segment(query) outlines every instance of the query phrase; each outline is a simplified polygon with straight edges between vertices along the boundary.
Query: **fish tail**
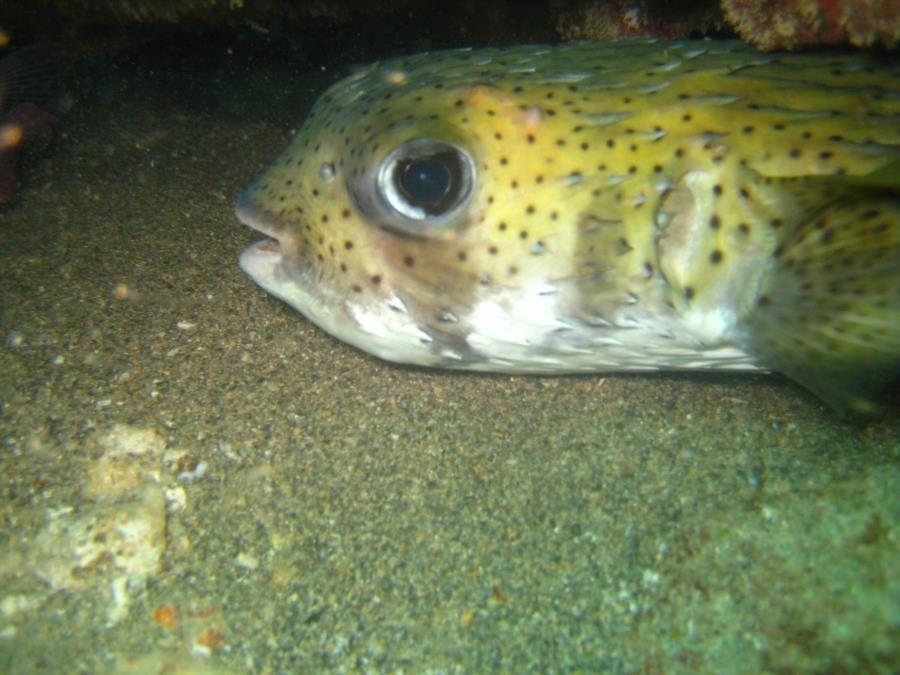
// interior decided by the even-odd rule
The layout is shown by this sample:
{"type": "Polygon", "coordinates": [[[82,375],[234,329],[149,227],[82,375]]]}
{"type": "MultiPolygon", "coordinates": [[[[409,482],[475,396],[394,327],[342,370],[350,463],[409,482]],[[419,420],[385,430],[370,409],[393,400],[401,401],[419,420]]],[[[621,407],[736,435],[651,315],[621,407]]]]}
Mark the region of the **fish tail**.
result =
{"type": "Polygon", "coordinates": [[[890,171],[882,171],[865,186],[858,185],[791,232],[775,251],[770,269],[762,281],[756,303],[747,316],[743,337],[749,351],[765,366],[791,377],[840,411],[872,414],[880,411],[875,399],[896,378],[900,372],[900,181],[893,180],[900,162],[894,162],[890,171]]]}

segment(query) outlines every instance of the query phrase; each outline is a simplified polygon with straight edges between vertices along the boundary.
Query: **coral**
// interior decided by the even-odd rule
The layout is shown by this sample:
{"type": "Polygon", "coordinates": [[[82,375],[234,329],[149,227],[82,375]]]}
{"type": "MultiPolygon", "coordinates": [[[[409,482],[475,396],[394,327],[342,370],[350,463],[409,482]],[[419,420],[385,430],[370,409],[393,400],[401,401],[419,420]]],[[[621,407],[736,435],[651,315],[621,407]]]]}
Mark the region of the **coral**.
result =
{"type": "Polygon", "coordinates": [[[765,50],[786,49],[807,45],[838,44],[848,42],[857,47],[870,47],[876,45],[895,47],[900,41],[900,0],[722,0],[721,4],[726,18],[743,39],[765,50]]]}
{"type": "Polygon", "coordinates": [[[686,37],[693,32],[703,32],[717,26],[721,17],[715,4],[710,2],[682,3],[662,3],[651,0],[616,0],[608,1],[596,0],[578,10],[561,15],[555,28],[565,40],[592,39],[607,39],[637,37],[660,37],[673,38],[686,37]]]}
{"type": "Polygon", "coordinates": [[[679,38],[698,33],[705,33],[729,25],[745,40],[765,50],[787,49],[810,45],[828,45],[848,43],[860,47],[882,46],[890,48],[900,44],[900,0],[721,0],[720,7],[714,2],[681,3],[652,0],[594,0],[560,16],[555,27],[564,39],[608,39],[634,37],[656,37],[679,38]]]}

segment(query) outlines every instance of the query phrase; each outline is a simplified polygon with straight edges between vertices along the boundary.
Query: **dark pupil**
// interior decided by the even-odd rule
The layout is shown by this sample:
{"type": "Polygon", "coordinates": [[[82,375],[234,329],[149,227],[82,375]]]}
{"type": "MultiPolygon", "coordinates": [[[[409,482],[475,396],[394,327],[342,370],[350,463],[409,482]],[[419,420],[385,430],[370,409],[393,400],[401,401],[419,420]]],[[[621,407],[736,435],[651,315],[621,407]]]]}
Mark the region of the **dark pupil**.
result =
{"type": "Polygon", "coordinates": [[[431,215],[442,212],[452,197],[451,190],[458,181],[460,168],[458,160],[453,152],[443,152],[435,155],[399,160],[395,179],[400,190],[409,203],[424,210],[431,215]]]}

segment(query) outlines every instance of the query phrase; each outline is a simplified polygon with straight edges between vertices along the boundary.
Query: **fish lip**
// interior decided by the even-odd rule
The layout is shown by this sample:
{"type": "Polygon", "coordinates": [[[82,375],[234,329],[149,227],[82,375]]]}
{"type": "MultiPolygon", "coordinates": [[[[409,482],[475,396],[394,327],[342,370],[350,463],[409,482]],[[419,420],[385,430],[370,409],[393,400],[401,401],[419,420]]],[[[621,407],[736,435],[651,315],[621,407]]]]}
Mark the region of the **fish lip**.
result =
{"type": "Polygon", "coordinates": [[[251,189],[247,189],[240,193],[235,203],[235,214],[239,221],[273,239],[280,241],[279,230],[271,213],[251,203],[250,198],[251,189]]]}

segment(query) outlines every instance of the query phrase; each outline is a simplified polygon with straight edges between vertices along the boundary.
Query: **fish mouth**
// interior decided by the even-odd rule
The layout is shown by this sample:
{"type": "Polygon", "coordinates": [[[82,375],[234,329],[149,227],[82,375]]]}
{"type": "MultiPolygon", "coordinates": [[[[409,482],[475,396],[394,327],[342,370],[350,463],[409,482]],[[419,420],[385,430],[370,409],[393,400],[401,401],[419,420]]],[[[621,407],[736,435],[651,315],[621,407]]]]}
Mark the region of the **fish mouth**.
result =
{"type": "Polygon", "coordinates": [[[270,294],[298,310],[310,320],[328,331],[341,314],[340,305],[336,298],[329,296],[327,287],[312,282],[309,271],[290,252],[276,235],[277,231],[271,226],[271,219],[258,209],[241,205],[236,210],[238,218],[244,223],[269,236],[252,244],[242,251],[238,257],[239,266],[259,286],[270,294]]]}
{"type": "Polygon", "coordinates": [[[251,198],[252,190],[248,189],[239,195],[235,205],[235,215],[241,222],[266,236],[266,238],[253,243],[239,255],[239,266],[262,287],[279,297],[284,296],[283,292],[278,293],[277,288],[283,285],[287,278],[291,278],[294,282],[305,281],[305,276],[290,263],[289,246],[284,245],[290,241],[282,226],[271,212],[252,203],[251,198]]]}
{"type": "Polygon", "coordinates": [[[268,286],[263,280],[272,280],[275,276],[275,270],[282,266],[288,256],[288,247],[284,245],[289,238],[285,234],[284,229],[270,212],[250,202],[250,190],[245,190],[239,195],[235,205],[235,214],[239,221],[267,237],[256,242],[243,251],[239,257],[239,265],[262,286],[268,286]]]}
{"type": "Polygon", "coordinates": [[[280,228],[275,223],[275,219],[271,213],[263,209],[252,203],[250,197],[253,190],[249,189],[241,192],[238,197],[235,204],[235,215],[241,222],[277,241],[279,240],[280,228]]]}

